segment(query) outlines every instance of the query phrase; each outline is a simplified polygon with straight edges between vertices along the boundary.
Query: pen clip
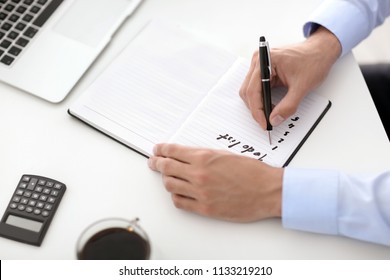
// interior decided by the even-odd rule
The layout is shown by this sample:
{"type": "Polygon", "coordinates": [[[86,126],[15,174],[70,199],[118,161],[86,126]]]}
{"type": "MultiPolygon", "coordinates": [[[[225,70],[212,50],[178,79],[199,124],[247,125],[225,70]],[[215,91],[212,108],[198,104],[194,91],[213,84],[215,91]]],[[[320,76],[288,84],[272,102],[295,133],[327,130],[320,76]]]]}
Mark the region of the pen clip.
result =
{"type": "Polygon", "coordinates": [[[264,36],[261,36],[259,41],[259,47],[262,48],[266,48],[267,56],[267,60],[266,67],[268,67],[270,78],[272,75],[272,70],[271,63],[270,50],[268,41],[267,40],[266,41],[264,36]]]}
{"type": "Polygon", "coordinates": [[[266,40],[264,36],[261,36],[259,40],[259,49],[262,48],[266,48],[267,56],[266,66],[268,69],[269,75],[269,79],[272,75],[272,70],[271,63],[270,50],[268,41],[266,40]]]}
{"type": "Polygon", "coordinates": [[[270,50],[268,41],[264,42],[266,43],[267,52],[268,62],[268,66],[269,70],[270,78],[272,77],[272,70],[271,63],[270,50]]]}

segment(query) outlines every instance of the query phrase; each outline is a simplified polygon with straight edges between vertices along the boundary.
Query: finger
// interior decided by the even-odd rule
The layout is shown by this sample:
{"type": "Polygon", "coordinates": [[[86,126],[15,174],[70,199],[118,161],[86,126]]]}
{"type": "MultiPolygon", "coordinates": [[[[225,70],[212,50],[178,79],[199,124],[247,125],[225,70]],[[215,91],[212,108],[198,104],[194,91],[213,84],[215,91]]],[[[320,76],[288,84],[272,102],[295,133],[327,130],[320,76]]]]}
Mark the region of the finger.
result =
{"type": "Polygon", "coordinates": [[[249,108],[249,106],[247,98],[247,90],[249,86],[250,81],[252,76],[252,74],[256,66],[256,62],[258,59],[258,51],[256,51],[253,55],[250,67],[242,85],[239,92],[240,96],[248,108],[249,108]]]}
{"type": "Polygon", "coordinates": [[[172,194],[172,200],[174,204],[177,208],[181,209],[198,214],[204,216],[221,218],[213,209],[213,208],[206,205],[199,201],[199,200],[180,195],[172,194]]]}
{"type": "Polygon", "coordinates": [[[196,198],[196,194],[193,187],[189,182],[176,177],[168,176],[165,175],[161,178],[163,178],[163,183],[167,191],[173,194],[175,194],[195,199],[196,198]]]}
{"type": "Polygon", "coordinates": [[[200,212],[199,207],[199,203],[197,200],[183,196],[175,194],[172,194],[172,200],[174,204],[177,208],[192,212],[197,213],[199,213],[200,212]]]}
{"type": "Polygon", "coordinates": [[[287,93],[283,99],[275,106],[271,113],[270,117],[270,121],[272,126],[278,126],[286,119],[292,115],[296,112],[300,103],[304,97],[305,93],[291,89],[287,93]]]}
{"type": "Polygon", "coordinates": [[[148,163],[149,166],[152,170],[157,171],[161,173],[166,176],[171,176],[179,178],[187,181],[189,178],[190,171],[190,167],[191,166],[186,163],[181,162],[171,158],[167,158],[158,156],[153,156],[149,158],[148,163]]]}
{"type": "Polygon", "coordinates": [[[176,144],[171,144],[164,143],[160,144],[156,144],[153,150],[155,156],[164,157],[175,159],[184,163],[189,163],[193,157],[192,155],[196,149],[196,148],[185,146],[180,145],[176,144]]]}

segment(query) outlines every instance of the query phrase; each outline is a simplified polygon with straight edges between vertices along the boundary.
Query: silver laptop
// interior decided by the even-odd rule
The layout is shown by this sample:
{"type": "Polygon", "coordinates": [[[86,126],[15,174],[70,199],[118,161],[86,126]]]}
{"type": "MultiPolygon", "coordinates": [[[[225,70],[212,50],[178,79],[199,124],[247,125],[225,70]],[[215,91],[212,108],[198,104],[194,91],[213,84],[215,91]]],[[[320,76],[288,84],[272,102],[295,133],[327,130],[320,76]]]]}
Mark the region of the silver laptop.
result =
{"type": "Polygon", "coordinates": [[[127,17],[134,11],[143,0],[0,0],[0,80],[15,87],[54,103],[62,101],[107,44],[110,40],[113,34],[127,17]]]}

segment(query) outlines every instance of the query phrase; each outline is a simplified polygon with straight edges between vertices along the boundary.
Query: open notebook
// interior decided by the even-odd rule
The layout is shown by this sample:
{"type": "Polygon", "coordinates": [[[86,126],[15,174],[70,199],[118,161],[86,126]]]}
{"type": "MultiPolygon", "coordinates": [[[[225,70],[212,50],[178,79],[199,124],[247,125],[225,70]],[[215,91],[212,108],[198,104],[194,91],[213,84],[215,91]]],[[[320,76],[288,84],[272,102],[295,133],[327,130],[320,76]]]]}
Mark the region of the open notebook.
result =
{"type": "MultiPolygon", "coordinates": [[[[154,144],[164,142],[172,142],[186,145],[228,150],[238,154],[249,156],[275,166],[286,166],[331,105],[329,101],[313,93],[307,96],[301,104],[296,114],[272,131],[272,145],[269,144],[268,136],[253,119],[238,93],[249,67],[249,61],[216,47],[203,42],[190,33],[177,26],[159,21],[152,21],[144,28],[74,104],[67,110],[70,114],[118,141],[146,156],[151,156],[154,144]]],[[[274,105],[283,95],[283,90],[273,90],[273,99],[274,105]]]]}

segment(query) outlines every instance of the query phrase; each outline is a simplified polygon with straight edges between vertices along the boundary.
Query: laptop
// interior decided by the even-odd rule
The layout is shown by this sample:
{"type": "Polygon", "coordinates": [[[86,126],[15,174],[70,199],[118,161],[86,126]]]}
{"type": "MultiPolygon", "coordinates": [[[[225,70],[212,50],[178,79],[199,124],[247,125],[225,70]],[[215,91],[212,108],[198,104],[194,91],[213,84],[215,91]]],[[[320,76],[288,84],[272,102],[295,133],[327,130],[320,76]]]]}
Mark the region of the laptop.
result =
{"type": "Polygon", "coordinates": [[[8,84],[53,103],[61,102],[72,89],[88,68],[106,46],[115,32],[129,15],[136,9],[143,0],[0,0],[0,81],[8,84]]]}

